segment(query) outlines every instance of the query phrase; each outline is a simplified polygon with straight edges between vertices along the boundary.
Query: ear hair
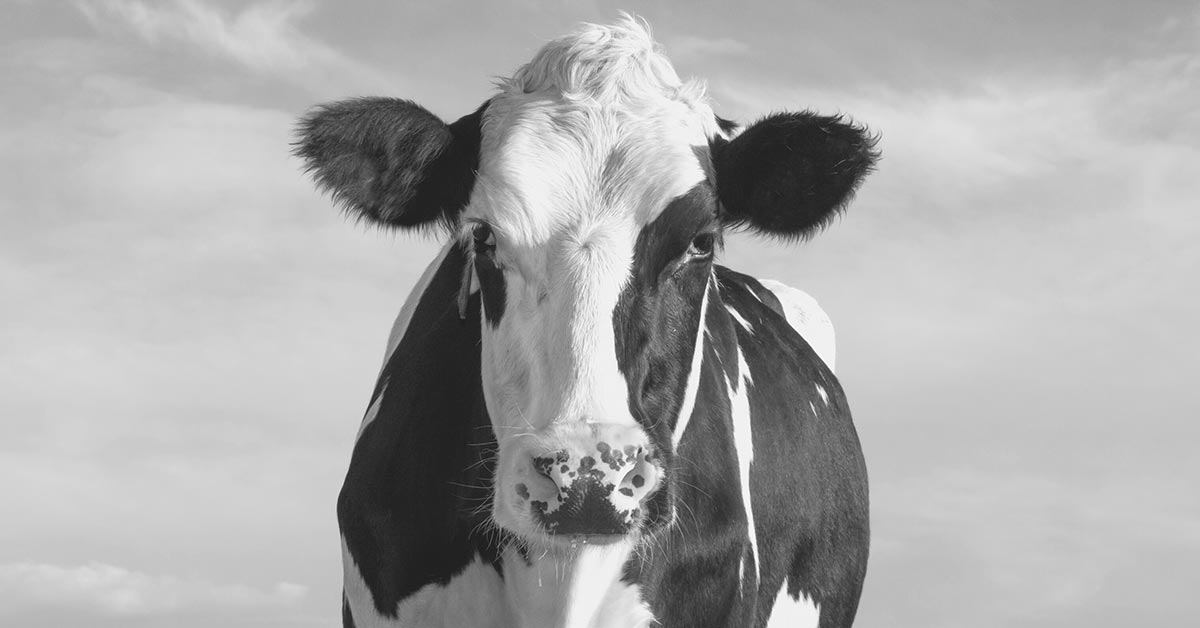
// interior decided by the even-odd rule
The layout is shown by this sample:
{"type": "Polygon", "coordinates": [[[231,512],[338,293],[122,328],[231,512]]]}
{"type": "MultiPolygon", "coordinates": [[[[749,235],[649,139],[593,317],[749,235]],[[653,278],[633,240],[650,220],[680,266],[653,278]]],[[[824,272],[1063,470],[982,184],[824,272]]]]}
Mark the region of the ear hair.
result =
{"type": "Polygon", "coordinates": [[[404,227],[432,224],[436,219],[448,224],[469,198],[478,162],[481,114],[487,103],[477,111],[449,125],[422,107],[410,101],[391,98],[359,98],[319,106],[299,121],[294,153],[302,159],[320,189],[329,193],[347,213],[376,224],[404,227]]]}
{"type": "Polygon", "coordinates": [[[732,140],[714,139],[711,146],[724,222],[730,225],[746,225],[764,233],[790,238],[807,238],[825,226],[848,204],[864,177],[873,170],[880,154],[875,150],[878,139],[863,127],[843,121],[842,116],[821,116],[810,111],[795,113],[779,113],[768,116],[748,127],[732,140]]]}

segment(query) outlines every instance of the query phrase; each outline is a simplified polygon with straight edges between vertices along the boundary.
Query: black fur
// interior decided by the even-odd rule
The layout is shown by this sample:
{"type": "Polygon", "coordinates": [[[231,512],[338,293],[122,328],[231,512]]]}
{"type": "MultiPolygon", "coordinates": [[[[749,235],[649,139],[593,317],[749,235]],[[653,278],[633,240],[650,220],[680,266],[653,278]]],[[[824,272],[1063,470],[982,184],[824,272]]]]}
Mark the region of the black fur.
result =
{"type": "MultiPolygon", "coordinates": [[[[752,334],[740,326],[732,326],[754,378],[749,397],[755,446],[755,463],[751,477],[751,490],[757,503],[791,506],[755,509],[763,577],[762,588],[771,592],[784,582],[793,598],[802,590],[821,605],[821,626],[849,626],[855,615],[867,564],[869,540],[867,472],[846,400],[838,380],[771,302],[778,303],[774,298],[760,300],[756,295],[771,295],[755,279],[719,266],[717,272],[723,304],[734,308],[753,330],[752,334]],[[815,390],[818,384],[827,392],[827,405],[815,390]]],[[[758,613],[760,626],[769,615],[772,599],[763,601],[758,613]]]]}
{"type": "Polygon", "coordinates": [[[467,321],[460,320],[456,300],[465,255],[457,247],[448,254],[413,313],[409,329],[384,368],[371,400],[380,399],[378,414],[358,438],[337,506],[340,528],[357,566],[373,595],[379,613],[394,617],[397,603],[429,583],[447,583],[478,555],[499,568],[499,534],[486,532],[495,444],[480,384],[480,302],[476,295],[468,301],[467,321]]]}
{"type": "Polygon", "coordinates": [[[378,225],[410,227],[452,223],[469,198],[478,166],[481,116],[487,105],[449,125],[427,110],[411,101],[389,98],[359,98],[320,106],[303,118],[298,125],[295,154],[302,158],[320,188],[328,192],[349,213],[378,225]]]}
{"type": "Polygon", "coordinates": [[[498,326],[504,314],[507,298],[507,291],[505,278],[503,272],[489,255],[476,254],[475,259],[475,271],[479,281],[480,293],[483,304],[483,311],[487,321],[494,328],[498,326]]]}
{"type": "Polygon", "coordinates": [[[850,200],[863,179],[873,168],[879,157],[875,147],[878,140],[861,127],[846,123],[840,116],[827,117],[807,112],[773,114],[747,128],[731,141],[716,137],[710,144],[724,222],[734,226],[746,225],[763,233],[791,238],[807,238],[828,223],[850,200]]]}
{"type": "Polygon", "coordinates": [[[700,322],[700,307],[713,256],[697,257],[689,254],[689,246],[694,237],[718,229],[715,198],[709,185],[702,184],[675,200],[649,225],[643,228],[635,244],[632,279],[619,296],[613,319],[618,367],[627,380],[631,414],[642,426],[667,468],[666,487],[655,493],[646,505],[646,527],[652,530],[669,522],[671,498],[678,488],[672,480],[673,455],[671,437],[682,402],[700,322]]]}

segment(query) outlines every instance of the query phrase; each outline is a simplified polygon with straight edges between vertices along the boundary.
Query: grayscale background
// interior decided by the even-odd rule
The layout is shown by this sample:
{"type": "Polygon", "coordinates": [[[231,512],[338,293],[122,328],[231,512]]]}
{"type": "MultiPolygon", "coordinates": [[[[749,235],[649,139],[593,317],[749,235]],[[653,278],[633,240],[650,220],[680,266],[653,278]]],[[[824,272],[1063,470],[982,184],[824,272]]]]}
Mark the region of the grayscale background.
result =
{"type": "Polygon", "coordinates": [[[1200,613],[1200,424],[1200,5],[1196,2],[696,2],[346,2],[85,0],[0,2],[0,626],[331,626],[339,623],[341,561],[333,506],[394,316],[436,246],[432,240],[377,232],[345,221],[313,189],[288,151],[293,120],[315,103],[357,95],[401,95],[451,120],[473,110],[544,42],[585,21],[611,22],[624,7],[646,18],[682,76],[705,77],[718,113],[742,121],[786,107],[845,113],[882,133],[883,161],[842,220],[799,247],[739,236],[728,243],[727,264],[807,290],[830,312],[838,332],[838,366],[863,442],[872,481],[873,552],[857,625],[867,627],[1104,627],[1193,625],[1200,613]]]}

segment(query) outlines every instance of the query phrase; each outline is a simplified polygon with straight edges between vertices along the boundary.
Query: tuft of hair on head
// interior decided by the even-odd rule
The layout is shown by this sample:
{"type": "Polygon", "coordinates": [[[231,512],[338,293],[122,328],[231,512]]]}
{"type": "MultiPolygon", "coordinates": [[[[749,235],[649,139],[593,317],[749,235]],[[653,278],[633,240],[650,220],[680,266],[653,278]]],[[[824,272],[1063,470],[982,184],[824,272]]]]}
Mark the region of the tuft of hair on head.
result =
{"type": "Polygon", "coordinates": [[[701,81],[682,81],[658,44],[653,40],[648,22],[623,11],[619,20],[611,25],[584,23],[575,32],[548,42],[510,78],[500,80],[498,85],[502,91],[511,94],[527,94],[549,91],[569,101],[603,104],[627,101],[644,101],[664,98],[688,103],[701,102],[705,99],[705,84],[701,81]]]}

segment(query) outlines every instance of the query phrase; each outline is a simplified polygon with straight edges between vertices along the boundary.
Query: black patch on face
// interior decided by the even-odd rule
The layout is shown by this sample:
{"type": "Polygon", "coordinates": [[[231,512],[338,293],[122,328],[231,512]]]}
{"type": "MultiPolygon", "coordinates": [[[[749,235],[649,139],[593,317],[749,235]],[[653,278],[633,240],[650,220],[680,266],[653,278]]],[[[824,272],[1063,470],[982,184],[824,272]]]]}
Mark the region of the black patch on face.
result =
{"type": "Polygon", "coordinates": [[[494,259],[477,255],[475,266],[480,285],[480,291],[483,303],[483,313],[489,325],[493,328],[498,326],[503,316],[506,302],[506,285],[503,271],[496,265],[494,259]]]}
{"type": "MultiPolygon", "coordinates": [[[[615,488],[614,484],[602,482],[603,473],[591,471],[595,461],[588,456],[581,460],[579,476],[560,494],[561,504],[552,512],[547,514],[548,503],[541,501],[532,501],[530,505],[533,515],[544,529],[550,534],[569,535],[620,535],[629,532],[630,524],[625,521],[630,512],[618,512],[611,503],[610,496],[615,488]]],[[[635,523],[637,514],[635,510],[633,517],[635,523]]]]}
{"type": "MultiPolygon", "coordinates": [[[[628,382],[630,412],[648,434],[656,452],[670,461],[671,434],[681,407],[688,374],[700,327],[700,309],[705,287],[709,280],[712,259],[711,252],[697,251],[694,242],[698,236],[706,237],[717,233],[716,202],[712,189],[707,183],[700,183],[690,191],[671,202],[652,223],[643,228],[635,244],[632,279],[620,295],[613,319],[618,366],[628,382]]],[[[669,514],[671,484],[668,472],[666,487],[653,493],[644,506],[648,526],[664,523],[669,514]]]]}
{"type": "Polygon", "coordinates": [[[484,304],[484,314],[490,325],[494,328],[499,324],[505,308],[506,294],[504,275],[496,260],[496,237],[490,225],[481,222],[476,223],[472,231],[472,256],[476,273],[479,279],[481,296],[484,304]]]}

